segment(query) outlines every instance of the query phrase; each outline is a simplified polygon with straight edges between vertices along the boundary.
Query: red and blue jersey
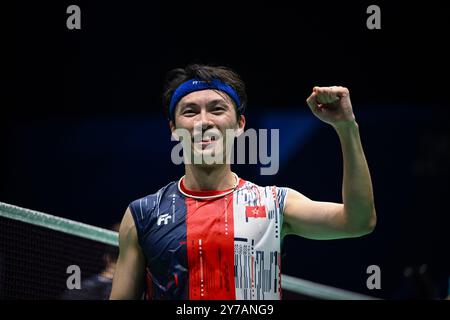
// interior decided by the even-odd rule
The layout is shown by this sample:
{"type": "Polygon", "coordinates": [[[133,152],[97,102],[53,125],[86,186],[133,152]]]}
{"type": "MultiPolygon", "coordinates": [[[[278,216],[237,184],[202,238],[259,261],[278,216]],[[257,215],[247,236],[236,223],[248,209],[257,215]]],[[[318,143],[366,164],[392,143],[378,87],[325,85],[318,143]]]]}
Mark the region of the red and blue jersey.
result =
{"type": "MultiPolygon", "coordinates": [[[[240,178],[238,186],[233,192],[220,198],[200,200],[184,196],[179,190],[176,182],[172,182],[153,194],[134,201],[129,206],[134,219],[140,245],[146,260],[147,284],[146,299],[181,299],[246,300],[281,299],[281,233],[284,205],[288,189],[272,186],[262,187],[240,178]]],[[[214,191],[197,192],[189,191],[190,194],[203,195],[213,195],[214,191]]]]}

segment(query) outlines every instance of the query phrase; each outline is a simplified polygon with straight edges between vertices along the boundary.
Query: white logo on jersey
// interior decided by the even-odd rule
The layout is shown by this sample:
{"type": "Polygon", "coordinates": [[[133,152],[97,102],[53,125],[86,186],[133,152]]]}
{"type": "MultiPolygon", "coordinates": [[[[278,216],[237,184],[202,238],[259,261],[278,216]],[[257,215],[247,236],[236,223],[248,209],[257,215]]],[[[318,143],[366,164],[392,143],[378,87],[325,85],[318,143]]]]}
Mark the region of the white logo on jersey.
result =
{"type": "Polygon", "coordinates": [[[157,222],[157,224],[159,227],[164,220],[164,225],[167,225],[169,220],[173,217],[172,216],[168,214],[162,214],[164,215],[159,216],[157,222]]]}

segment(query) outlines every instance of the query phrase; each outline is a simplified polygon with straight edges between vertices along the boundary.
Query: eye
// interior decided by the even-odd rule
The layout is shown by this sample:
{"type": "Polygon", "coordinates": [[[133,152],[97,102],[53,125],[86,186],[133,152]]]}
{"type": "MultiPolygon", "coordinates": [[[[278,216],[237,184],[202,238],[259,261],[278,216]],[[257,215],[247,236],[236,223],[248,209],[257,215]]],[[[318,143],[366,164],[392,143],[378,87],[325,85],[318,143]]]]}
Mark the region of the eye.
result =
{"type": "Polygon", "coordinates": [[[220,113],[226,110],[225,109],[225,108],[221,106],[217,106],[213,108],[213,112],[216,113],[220,113]]]}
{"type": "Polygon", "coordinates": [[[181,113],[184,115],[194,115],[195,113],[193,109],[186,109],[181,113]]]}

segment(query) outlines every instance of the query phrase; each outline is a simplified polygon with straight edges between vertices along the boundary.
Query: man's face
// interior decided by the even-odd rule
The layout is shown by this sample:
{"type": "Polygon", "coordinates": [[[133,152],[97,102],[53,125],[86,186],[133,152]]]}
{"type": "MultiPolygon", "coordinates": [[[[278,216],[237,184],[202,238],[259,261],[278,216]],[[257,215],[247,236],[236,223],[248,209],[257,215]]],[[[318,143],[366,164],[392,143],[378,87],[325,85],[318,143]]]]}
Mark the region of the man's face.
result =
{"type": "Polygon", "coordinates": [[[241,116],[237,122],[236,110],[230,97],[226,94],[222,92],[214,90],[203,90],[190,93],[182,98],[177,105],[174,112],[176,127],[171,120],[170,126],[172,133],[176,129],[184,129],[189,132],[192,143],[191,151],[196,155],[211,156],[218,156],[225,162],[225,156],[224,152],[226,145],[232,143],[231,139],[226,139],[227,135],[234,131],[237,135],[239,130],[242,131],[245,125],[245,117],[241,116]]]}

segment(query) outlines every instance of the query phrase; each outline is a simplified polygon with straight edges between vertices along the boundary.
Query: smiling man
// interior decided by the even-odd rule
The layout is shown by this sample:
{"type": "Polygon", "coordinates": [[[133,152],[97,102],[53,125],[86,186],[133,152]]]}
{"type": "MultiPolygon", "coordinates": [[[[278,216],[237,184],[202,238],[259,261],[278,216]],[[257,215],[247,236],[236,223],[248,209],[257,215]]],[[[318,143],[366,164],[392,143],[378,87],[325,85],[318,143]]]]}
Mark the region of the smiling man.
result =
{"type": "Polygon", "coordinates": [[[370,175],[361,144],[358,127],[353,113],[348,89],[341,87],[315,87],[307,102],[312,112],[321,120],[333,126],[339,137],[343,153],[344,173],[342,194],[344,203],[322,202],[311,200],[298,191],[285,187],[259,186],[232,173],[227,149],[237,135],[242,134],[246,124],[244,113],[246,102],[245,85],[236,73],[227,68],[201,65],[190,65],[185,68],[172,70],[168,75],[164,95],[164,103],[173,137],[184,141],[185,175],[178,180],[171,182],[155,193],[131,202],[124,215],[119,234],[120,252],[114,277],[111,299],[188,299],[253,300],[281,298],[281,240],[288,233],[312,239],[335,239],[361,236],[371,232],[377,223],[370,175]],[[217,161],[205,161],[212,158],[217,161]]]}

